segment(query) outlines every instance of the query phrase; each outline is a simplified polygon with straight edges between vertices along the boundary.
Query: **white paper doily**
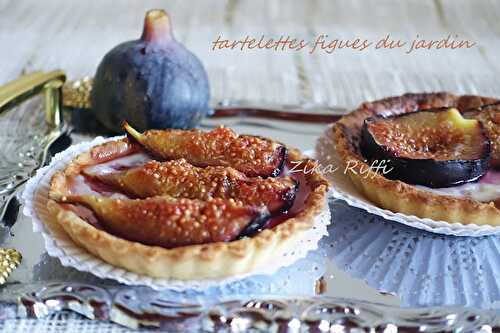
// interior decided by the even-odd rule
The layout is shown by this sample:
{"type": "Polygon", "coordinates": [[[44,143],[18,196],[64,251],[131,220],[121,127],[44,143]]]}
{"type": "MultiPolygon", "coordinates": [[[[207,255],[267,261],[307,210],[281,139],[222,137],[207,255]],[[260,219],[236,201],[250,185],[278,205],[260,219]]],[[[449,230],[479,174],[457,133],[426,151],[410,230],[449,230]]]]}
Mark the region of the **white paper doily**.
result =
{"type": "Polygon", "coordinates": [[[389,221],[360,209],[348,206],[345,202],[338,200],[331,205],[333,225],[329,227],[329,236],[321,239],[319,252],[332,259],[336,266],[353,277],[364,280],[368,285],[378,290],[397,295],[401,300],[401,305],[407,307],[461,305],[470,307],[500,310],[500,247],[500,236],[495,235],[480,237],[456,237],[431,233],[389,221]],[[332,244],[332,246],[321,246],[324,244],[332,244]]]}
{"type": "MultiPolygon", "coordinates": [[[[348,176],[340,168],[334,172],[325,172],[325,176],[331,183],[331,192],[334,197],[340,199],[345,200],[349,205],[360,208],[389,220],[395,221],[412,227],[435,233],[459,236],[471,236],[476,237],[495,234],[500,234],[500,227],[485,225],[450,223],[443,221],[436,221],[432,219],[397,213],[377,207],[361,194],[353,184],[348,176]]],[[[333,132],[330,125],[317,142],[315,153],[322,167],[330,166],[341,166],[340,160],[336,154],[333,136],[333,132]]]]}
{"type": "Polygon", "coordinates": [[[80,153],[89,149],[93,146],[109,141],[118,139],[123,137],[117,137],[106,139],[98,137],[92,141],[80,143],[72,146],[63,152],[57,154],[49,165],[38,170],[35,176],[29,180],[22,195],[22,199],[24,203],[23,214],[32,218],[34,231],[42,234],[47,252],[50,256],[58,258],[63,266],[72,267],[81,271],[89,272],[101,278],[113,279],[121,283],[132,285],[144,285],[156,289],[168,289],[181,291],[190,289],[199,290],[240,280],[251,275],[272,275],[282,267],[290,265],[299,259],[304,258],[309,251],[317,249],[319,240],[327,233],[327,228],[331,218],[329,208],[325,205],[324,211],[316,217],[314,227],[306,232],[293,251],[281,255],[250,273],[223,279],[201,280],[186,281],[154,278],[134,273],[111,265],[96,257],[74,243],[67,234],[54,223],[42,223],[53,219],[46,207],[50,180],[55,172],[62,169],[80,153]]]}

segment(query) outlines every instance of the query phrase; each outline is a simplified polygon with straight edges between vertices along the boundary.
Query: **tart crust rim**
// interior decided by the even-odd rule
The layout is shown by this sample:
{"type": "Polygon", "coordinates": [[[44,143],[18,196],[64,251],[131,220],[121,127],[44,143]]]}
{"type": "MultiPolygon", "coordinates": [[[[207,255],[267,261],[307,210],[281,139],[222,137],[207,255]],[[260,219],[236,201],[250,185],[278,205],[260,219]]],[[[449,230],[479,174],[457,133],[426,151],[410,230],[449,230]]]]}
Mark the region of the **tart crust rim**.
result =
{"type": "MultiPolygon", "coordinates": [[[[54,220],[75,243],[107,263],[138,274],[159,278],[182,280],[198,280],[222,278],[249,273],[262,265],[277,254],[281,254],[293,248],[302,237],[303,233],[314,226],[314,217],[320,214],[325,207],[328,188],[328,183],[322,175],[315,171],[305,175],[307,183],[312,187],[302,211],[271,229],[266,229],[251,237],[247,237],[227,243],[221,242],[186,246],[168,249],[157,246],[150,246],[120,238],[93,226],[73,212],[62,207],[55,199],[66,193],[66,177],[79,173],[82,168],[95,164],[95,150],[105,145],[112,145],[126,147],[131,145],[126,137],[94,146],[76,157],[63,169],[55,173],[51,179],[47,207],[54,220]]],[[[290,160],[301,160],[306,158],[298,150],[287,147],[290,160]]],[[[121,154],[117,152],[116,158],[121,154]]]]}
{"type": "Polygon", "coordinates": [[[491,98],[468,95],[457,96],[446,92],[435,93],[407,94],[364,103],[352,112],[344,116],[336,123],[332,127],[335,149],[344,167],[350,162],[347,174],[356,188],[365,196],[379,207],[395,212],[452,223],[500,226],[500,209],[495,206],[494,202],[485,203],[466,198],[462,198],[439,194],[423,190],[398,180],[391,180],[371,170],[369,174],[362,174],[360,170],[369,168],[362,155],[356,151],[360,134],[360,129],[364,120],[371,116],[407,113],[417,109],[447,107],[454,107],[463,110],[497,102],[498,100],[491,98]]]}

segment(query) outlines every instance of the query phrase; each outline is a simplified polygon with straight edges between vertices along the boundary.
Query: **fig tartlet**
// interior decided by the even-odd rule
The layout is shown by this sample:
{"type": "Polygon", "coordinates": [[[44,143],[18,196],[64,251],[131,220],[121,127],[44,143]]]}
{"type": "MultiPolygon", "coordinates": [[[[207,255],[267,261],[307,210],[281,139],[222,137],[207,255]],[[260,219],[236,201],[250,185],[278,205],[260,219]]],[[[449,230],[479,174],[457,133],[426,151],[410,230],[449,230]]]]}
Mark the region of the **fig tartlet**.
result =
{"type": "Polygon", "coordinates": [[[359,191],[379,207],[404,214],[453,223],[484,225],[500,225],[500,171],[497,164],[500,126],[500,110],[495,99],[476,96],[457,96],[447,93],[426,93],[422,94],[410,94],[364,103],[357,109],[345,116],[332,127],[336,151],[348,176],[359,191]],[[390,171],[370,170],[370,166],[376,159],[389,161],[390,171]]]}
{"type": "Polygon", "coordinates": [[[315,223],[315,218],[326,208],[327,182],[316,170],[316,162],[306,158],[298,151],[266,138],[237,134],[227,128],[220,127],[208,132],[197,130],[152,130],[141,134],[126,124],[127,137],[98,145],[78,156],[52,178],[47,207],[57,222],[76,244],[108,263],[136,273],[158,278],[185,280],[197,280],[221,278],[248,273],[296,247],[315,223]]]}

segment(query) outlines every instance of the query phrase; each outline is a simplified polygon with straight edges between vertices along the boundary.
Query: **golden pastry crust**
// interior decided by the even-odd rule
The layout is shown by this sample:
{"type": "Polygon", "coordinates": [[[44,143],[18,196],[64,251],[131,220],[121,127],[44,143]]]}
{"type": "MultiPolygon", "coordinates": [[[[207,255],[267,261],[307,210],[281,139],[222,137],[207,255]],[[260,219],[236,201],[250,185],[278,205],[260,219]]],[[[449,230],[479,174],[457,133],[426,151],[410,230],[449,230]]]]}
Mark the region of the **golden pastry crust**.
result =
{"type": "Polygon", "coordinates": [[[460,198],[432,193],[397,180],[389,180],[381,174],[371,171],[367,174],[363,174],[360,170],[366,170],[368,166],[359,150],[360,134],[364,119],[378,115],[394,115],[428,108],[455,107],[461,111],[497,102],[495,99],[469,95],[457,96],[447,93],[406,94],[402,96],[388,98],[373,102],[364,103],[358,108],[338,121],[332,128],[336,151],[345,168],[349,166],[347,173],[355,186],[370,200],[380,207],[396,212],[453,223],[487,225],[500,225],[500,209],[494,202],[484,203],[466,198],[460,198]]]}
{"type": "MultiPolygon", "coordinates": [[[[274,257],[294,248],[305,232],[314,226],[314,218],[325,209],[328,186],[327,180],[317,172],[305,173],[305,179],[311,191],[305,201],[303,210],[296,215],[287,219],[273,228],[263,230],[255,235],[230,242],[221,242],[186,246],[169,249],[155,246],[149,246],[117,237],[92,225],[78,216],[74,211],[67,209],[61,204],[55,201],[68,193],[69,186],[68,179],[80,173],[83,168],[100,163],[104,160],[110,160],[116,157],[126,155],[128,151],[134,152],[139,148],[125,139],[113,141],[94,147],[90,151],[82,153],[63,170],[55,174],[52,179],[47,207],[54,217],[56,221],[77,244],[108,263],[142,275],[147,275],[151,277],[184,280],[196,280],[221,278],[248,273],[264,264],[274,257]]],[[[288,149],[289,160],[296,161],[305,159],[298,150],[288,149]]],[[[316,162],[307,159],[308,171],[316,162]]]]}

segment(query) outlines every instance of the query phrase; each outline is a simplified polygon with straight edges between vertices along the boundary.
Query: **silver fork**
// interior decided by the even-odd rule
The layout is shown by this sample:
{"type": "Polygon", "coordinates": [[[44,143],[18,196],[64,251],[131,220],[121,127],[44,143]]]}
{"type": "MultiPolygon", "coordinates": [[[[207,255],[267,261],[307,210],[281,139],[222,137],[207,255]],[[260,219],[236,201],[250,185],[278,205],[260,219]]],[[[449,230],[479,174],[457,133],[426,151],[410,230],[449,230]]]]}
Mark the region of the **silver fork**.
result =
{"type": "Polygon", "coordinates": [[[17,170],[13,170],[16,174],[11,177],[11,181],[3,184],[0,188],[0,221],[3,221],[10,206],[23,184],[41,167],[47,163],[50,156],[49,151],[52,144],[68,130],[62,121],[61,105],[62,91],[62,87],[66,78],[63,71],[58,70],[47,73],[41,72],[36,72],[23,76],[0,87],[0,115],[29,99],[39,94],[44,94],[45,120],[49,129],[41,139],[41,148],[34,157],[36,164],[29,170],[25,170],[21,167],[17,170]]]}
{"type": "MultiPolygon", "coordinates": [[[[35,163],[28,171],[21,164],[18,168],[10,169],[14,174],[8,182],[3,183],[0,187],[0,221],[4,224],[12,225],[17,218],[17,209],[19,205],[16,196],[25,183],[37,170],[48,162],[50,157],[50,148],[68,129],[62,121],[61,109],[62,87],[66,78],[64,72],[57,70],[48,73],[38,72],[21,77],[0,87],[0,115],[4,113],[32,97],[39,94],[44,94],[45,118],[48,128],[37,146],[42,148],[33,156],[35,163]]],[[[4,283],[9,275],[19,264],[21,260],[21,254],[14,249],[0,248],[0,285],[4,283]]]]}

